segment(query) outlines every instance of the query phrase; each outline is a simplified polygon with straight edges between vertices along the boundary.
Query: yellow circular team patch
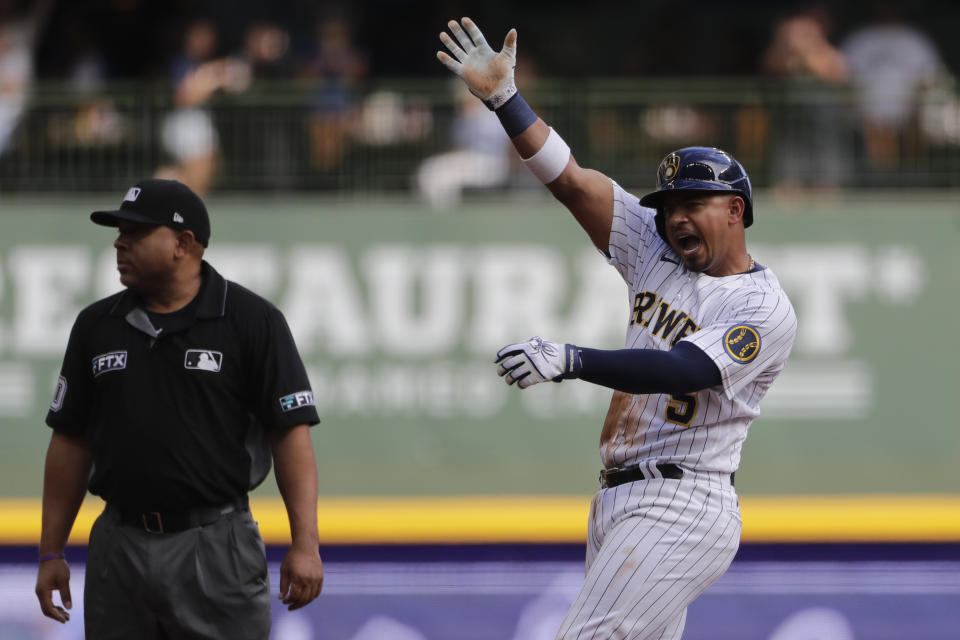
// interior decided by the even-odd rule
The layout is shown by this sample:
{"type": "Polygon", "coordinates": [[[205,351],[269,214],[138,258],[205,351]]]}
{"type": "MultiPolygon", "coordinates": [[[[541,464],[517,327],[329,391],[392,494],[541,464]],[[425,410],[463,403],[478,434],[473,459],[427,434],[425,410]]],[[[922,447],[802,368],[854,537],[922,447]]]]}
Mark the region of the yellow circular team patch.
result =
{"type": "Polygon", "coordinates": [[[726,331],[723,338],[724,347],[727,353],[736,361],[742,363],[748,363],[755,359],[760,350],[761,341],[758,331],[753,327],[749,325],[736,325],[726,331]]]}

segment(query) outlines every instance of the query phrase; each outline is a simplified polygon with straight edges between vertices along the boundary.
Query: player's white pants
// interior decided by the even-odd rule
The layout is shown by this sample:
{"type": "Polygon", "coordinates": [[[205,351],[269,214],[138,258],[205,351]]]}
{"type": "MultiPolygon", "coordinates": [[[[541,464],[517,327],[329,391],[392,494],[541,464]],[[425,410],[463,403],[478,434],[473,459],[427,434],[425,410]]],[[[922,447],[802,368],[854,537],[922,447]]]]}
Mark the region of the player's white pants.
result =
{"type": "Polygon", "coordinates": [[[727,570],[739,546],[741,523],[737,497],[727,474],[687,474],[680,480],[657,478],[622,485],[597,492],[592,502],[587,545],[586,577],[582,588],[561,627],[556,640],[604,640],[679,639],[682,634],[688,605],[727,570]]]}

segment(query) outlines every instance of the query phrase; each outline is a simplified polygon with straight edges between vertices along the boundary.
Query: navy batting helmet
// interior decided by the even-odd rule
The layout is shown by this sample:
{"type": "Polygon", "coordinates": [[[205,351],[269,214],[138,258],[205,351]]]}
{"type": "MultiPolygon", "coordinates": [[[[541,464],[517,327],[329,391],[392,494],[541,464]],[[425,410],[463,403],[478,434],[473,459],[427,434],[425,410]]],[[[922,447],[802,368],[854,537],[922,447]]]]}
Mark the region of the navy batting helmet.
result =
{"type": "Polygon", "coordinates": [[[736,193],[743,197],[745,204],[743,216],[744,227],[749,227],[753,223],[752,192],[749,177],[740,163],[730,154],[717,148],[703,147],[688,147],[671,152],[661,161],[657,174],[657,189],[641,198],[640,202],[643,206],[657,209],[656,224],[659,234],[665,238],[664,221],[661,206],[665,192],[676,190],[711,191],[736,193]]]}

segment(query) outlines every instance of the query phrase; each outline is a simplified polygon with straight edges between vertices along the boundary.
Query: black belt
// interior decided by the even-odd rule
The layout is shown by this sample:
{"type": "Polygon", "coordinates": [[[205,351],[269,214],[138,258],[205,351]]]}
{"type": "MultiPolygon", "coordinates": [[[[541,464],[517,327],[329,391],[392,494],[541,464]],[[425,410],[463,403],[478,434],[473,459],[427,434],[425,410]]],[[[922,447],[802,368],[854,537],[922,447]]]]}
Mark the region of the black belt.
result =
{"type": "MultiPolygon", "coordinates": [[[[600,474],[600,482],[601,488],[609,488],[635,481],[651,479],[652,476],[645,474],[639,465],[621,468],[604,469],[600,474]]],[[[661,463],[656,465],[656,468],[664,478],[673,479],[679,479],[683,477],[683,470],[675,464],[671,463],[661,463]]]]}
{"type": "MultiPolygon", "coordinates": [[[[599,479],[601,488],[609,488],[631,482],[642,480],[651,479],[651,476],[646,475],[638,464],[630,467],[605,469],[601,471],[599,479]]],[[[681,479],[684,474],[683,470],[675,464],[671,463],[661,463],[656,465],[656,469],[659,471],[663,478],[674,479],[681,479]]],[[[732,486],[734,483],[734,474],[732,472],[729,479],[732,486]]]]}
{"type": "Polygon", "coordinates": [[[216,507],[200,507],[182,510],[142,511],[110,507],[119,513],[120,524],[140,528],[147,532],[159,534],[180,532],[188,529],[212,524],[224,515],[237,511],[245,511],[249,509],[248,497],[244,495],[227,504],[216,507]]]}

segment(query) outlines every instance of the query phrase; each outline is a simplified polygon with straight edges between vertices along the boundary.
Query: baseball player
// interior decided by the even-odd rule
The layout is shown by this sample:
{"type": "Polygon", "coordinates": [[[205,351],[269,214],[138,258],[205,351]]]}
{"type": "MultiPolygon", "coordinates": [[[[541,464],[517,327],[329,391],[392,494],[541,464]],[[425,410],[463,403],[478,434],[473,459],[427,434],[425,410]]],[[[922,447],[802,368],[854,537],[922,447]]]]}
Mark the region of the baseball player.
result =
{"type": "Polygon", "coordinates": [[[758,404],[786,362],[796,334],[796,315],[772,270],[754,261],[746,249],[744,229],[753,223],[752,191],[746,171],[730,154],[714,148],[690,147],[668,154],[658,168],[657,189],[639,200],[601,173],[578,166],[560,135],[538,118],[517,92],[513,79],[517,33],[511,29],[500,52],[494,52],[469,17],[439,35],[448,50],[436,56],[497,114],[524,162],[572,214],[629,287],[631,305],[624,350],[604,351],[535,338],[506,346],[497,353],[498,374],[522,389],[538,383],[578,378],[615,389],[601,433],[601,488],[592,501],[588,532],[585,582],[556,636],[563,639],[680,639],[688,604],[724,573],[738,549],[741,523],[733,479],[750,422],[759,414],[758,404]]]}

